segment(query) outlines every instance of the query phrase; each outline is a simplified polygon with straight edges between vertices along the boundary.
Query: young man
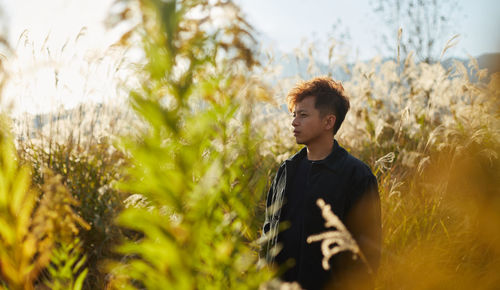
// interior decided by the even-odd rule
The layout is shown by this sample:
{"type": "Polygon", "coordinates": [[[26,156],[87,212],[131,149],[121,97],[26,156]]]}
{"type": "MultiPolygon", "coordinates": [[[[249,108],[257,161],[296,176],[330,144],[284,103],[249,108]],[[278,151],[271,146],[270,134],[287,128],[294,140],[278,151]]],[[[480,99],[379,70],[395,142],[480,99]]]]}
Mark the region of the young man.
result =
{"type": "Polygon", "coordinates": [[[304,148],[280,165],[267,196],[267,207],[263,233],[267,241],[266,256],[268,262],[276,262],[280,268],[286,270],[281,276],[281,280],[298,282],[303,289],[366,289],[373,288],[374,274],[378,267],[380,255],[381,231],[380,203],[376,179],[368,166],[351,155],[338,144],[334,137],[341,125],[350,106],[342,85],[326,77],[318,77],[306,82],[300,83],[291,90],[287,98],[289,109],[293,114],[293,133],[298,144],[305,144],[304,148]],[[333,256],[329,261],[329,270],[325,270],[322,266],[323,255],[320,242],[307,243],[306,237],[333,230],[325,227],[325,221],[316,201],[320,198],[329,204],[334,214],[339,217],[359,246],[365,259],[356,258],[353,253],[345,251],[333,256]]]}

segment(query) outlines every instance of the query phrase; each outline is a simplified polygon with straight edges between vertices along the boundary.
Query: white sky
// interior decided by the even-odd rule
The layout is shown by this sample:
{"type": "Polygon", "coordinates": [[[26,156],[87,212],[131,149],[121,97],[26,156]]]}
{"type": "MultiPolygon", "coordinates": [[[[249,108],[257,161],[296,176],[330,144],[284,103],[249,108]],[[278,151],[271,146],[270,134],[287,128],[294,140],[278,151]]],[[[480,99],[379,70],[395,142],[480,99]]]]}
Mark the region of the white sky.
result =
{"type": "Polygon", "coordinates": [[[120,37],[115,31],[106,31],[104,23],[113,0],[98,0],[72,1],[58,0],[44,1],[28,0],[4,1],[0,0],[7,21],[8,37],[15,54],[9,56],[8,69],[10,73],[10,78],[3,92],[3,105],[14,103],[13,113],[30,112],[48,112],[62,105],[67,108],[73,107],[81,102],[93,101],[98,102],[115,97],[116,93],[113,87],[113,79],[117,75],[112,71],[119,59],[111,56],[114,52],[108,47],[120,37]]]}
{"type": "MultiPolygon", "coordinates": [[[[112,0],[0,0],[3,11],[1,22],[7,23],[9,41],[15,46],[21,34],[27,29],[27,38],[33,45],[22,42],[16,49],[17,59],[12,66],[13,73],[11,85],[4,94],[17,99],[17,109],[33,112],[46,111],[53,107],[55,103],[62,102],[69,107],[81,101],[98,100],[104,95],[111,97],[115,92],[110,91],[110,80],[113,76],[113,61],[104,55],[109,45],[116,41],[116,35],[104,29],[103,23],[107,17],[112,0]],[[55,86],[54,68],[58,69],[60,85],[55,86]],[[75,38],[85,25],[85,35],[75,42],[75,38]],[[45,46],[41,49],[46,36],[50,36],[45,46]],[[63,44],[69,40],[68,45],[62,50],[63,44]],[[48,48],[52,56],[46,55],[48,48]]],[[[323,40],[330,32],[337,36],[347,28],[350,34],[352,53],[362,59],[368,59],[378,55],[379,39],[375,36],[380,25],[367,0],[235,0],[241,7],[248,20],[256,29],[264,45],[272,45],[285,53],[290,52],[300,44],[302,39],[323,40]],[[340,19],[341,29],[336,31],[333,27],[340,19]]],[[[448,56],[477,56],[481,54],[500,51],[500,0],[458,0],[462,9],[457,15],[464,15],[455,26],[459,30],[450,32],[450,36],[458,32],[462,35],[459,44],[448,52],[448,56]]]]}
{"type": "MultiPolygon", "coordinates": [[[[333,25],[340,19],[342,30],[349,29],[353,51],[358,50],[362,60],[377,55],[376,47],[380,47],[380,40],[375,36],[377,30],[381,29],[378,19],[371,10],[370,2],[375,0],[237,0],[250,23],[259,31],[262,38],[287,53],[298,46],[303,38],[320,39],[330,33],[339,34],[333,30],[333,25]]],[[[91,37],[92,46],[106,46],[107,41],[102,31],[102,21],[106,18],[109,7],[114,0],[0,0],[7,17],[10,41],[16,41],[23,30],[28,29],[30,37],[34,42],[42,42],[50,31],[52,46],[60,46],[69,38],[75,37],[83,26],[86,26],[91,37]]],[[[472,55],[477,56],[484,53],[500,51],[500,0],[458,0],[461,10],[457,14],[462,17],[457,21],[457,31],[450,31],[450,37],[456,33],[461,33],[461,39],[459,44],[451,53],[460,56],[472,55]]]]}
{"type": "Polygon", "coordinates": [[[50,32],[53,47],[60,46],[69,38],[73,38],[78,34],[82,27],[86,26],[93,35],[93,39],[100,42],[102,34],[102,21],[106,18],[108,10],[113,0],[51,0],[47,1],[31,0],[0,0],[0,4],[5,11],[7,18],[9,39],[15,43],[24,30],[28,30],[30,39],[37,43],[42,42],[50,32]]]}
{"type": "MultiPolygon", "coordinates": [[[[374,57],[378,53],[376,48],[381,46],[380,39],[376,37],[377,30],[384,29],[377,17],[372,11],[370,3],[375,0],[263,0],[236,0],[241,6],[251,24],[260,32],[265,39],[285,52],[289,52],[299,45],[302,38],[317,39],[325,36],[329,33],[339,34],[339,31],[334,31],[333,26],[340,18],[342,31],[347,28],[350,33],[353,53],[358,50],[360,59],[368,59],[374,57]]],[[[475,56],[482,54],[500,51],[500,0],[458,0],[461,10],[457,12],[457,16],[465,16],[457,20],[456,31],[450,31],[450,37],[458,33],[462,35],[459,44],[450,51],[450,55],[464,57],[468,54],[475,56]]],[[[443,39],[442,47],[446,43],[447,39],[443,39]]]]}

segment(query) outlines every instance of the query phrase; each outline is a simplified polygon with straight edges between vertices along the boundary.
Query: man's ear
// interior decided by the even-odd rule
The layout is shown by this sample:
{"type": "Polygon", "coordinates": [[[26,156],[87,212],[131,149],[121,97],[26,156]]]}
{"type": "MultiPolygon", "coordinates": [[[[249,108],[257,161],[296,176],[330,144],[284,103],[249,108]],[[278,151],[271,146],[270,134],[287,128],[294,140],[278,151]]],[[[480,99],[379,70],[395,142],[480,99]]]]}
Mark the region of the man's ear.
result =
{"type": "Polygon", "coordinates": [[[336,120],[336,116],[332,114],[330,114],[325,117],[325,129],[328,130],[332,130],[334,127],[336,120]]]}

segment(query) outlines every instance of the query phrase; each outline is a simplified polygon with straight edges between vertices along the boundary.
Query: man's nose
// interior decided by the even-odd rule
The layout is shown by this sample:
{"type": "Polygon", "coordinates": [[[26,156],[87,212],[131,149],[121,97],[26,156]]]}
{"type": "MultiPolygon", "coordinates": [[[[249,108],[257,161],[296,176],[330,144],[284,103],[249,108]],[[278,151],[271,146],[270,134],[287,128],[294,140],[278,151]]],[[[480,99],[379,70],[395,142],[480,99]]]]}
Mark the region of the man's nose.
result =
{"type": "Polygon", "coordinates": [[[299,124],[297,120],[297,117],[294,117],[292,121],[292,125],[293,127],[297,127],[299,124]]]}

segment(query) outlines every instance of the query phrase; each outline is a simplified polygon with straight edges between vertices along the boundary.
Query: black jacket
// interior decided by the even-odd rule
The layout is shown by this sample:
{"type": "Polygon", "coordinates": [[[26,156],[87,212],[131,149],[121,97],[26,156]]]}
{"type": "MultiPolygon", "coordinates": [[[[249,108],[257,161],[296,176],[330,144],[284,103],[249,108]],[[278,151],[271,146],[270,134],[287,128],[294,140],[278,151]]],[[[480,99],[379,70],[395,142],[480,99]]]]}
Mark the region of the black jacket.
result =
{"type": "MultiPolygon", "coordinates": [[[[341,252],[330,259],[330,271],[325,271],[322,266],[323,255],[321,251],[320,242],[316,242],[309,244],[305,241],[305,237],[332,230],[325,228],[325,221],[316,202],[318,198],[322,198],[327,204],[331,205],[333,213],[339,217],[358,244],[374,272],[377,270],[380,257],[381,229],[380,202],[376,179],[368,166],[351,155],[335,141],[332,153],[323,160],[312,163],[309,175],[309,185],[303,205],[305,209],[304,218],[304,238],[302,242],[302,259],[297,281],[306,289],[351,289],[372,288],[374,275],[369,273],[368,269],[359,258],[354,260],[351,252],[341,252]]],[[[263,228],[264,246],[267,261],[272,264],[279,248],[277,247],[278,230],[282,206],[285,198],[290,191],[289,185],[294,177],[294,172],[298,162],[302,158],[307,158],[307,152],[305,147],[283,163],[282,163],[272,183],[267,196],[267,206],[265,220],[263,228]]]]}

